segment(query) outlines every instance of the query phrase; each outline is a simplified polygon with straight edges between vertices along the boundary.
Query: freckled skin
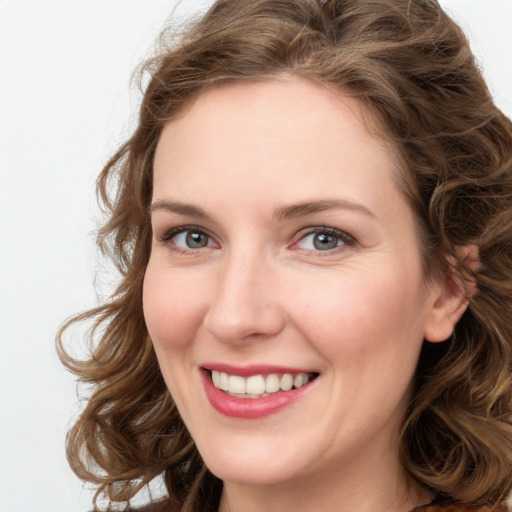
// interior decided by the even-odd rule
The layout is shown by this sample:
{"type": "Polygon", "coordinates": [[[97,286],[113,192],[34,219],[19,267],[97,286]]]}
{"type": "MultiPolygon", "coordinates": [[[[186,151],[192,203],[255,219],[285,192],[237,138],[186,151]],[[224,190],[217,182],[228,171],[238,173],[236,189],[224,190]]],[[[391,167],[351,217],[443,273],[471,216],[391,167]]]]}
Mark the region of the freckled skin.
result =
{"type": "Polygon", "coordinates": [[[412,211],[396,185],[394,161],[383,143],[366,131],[360,104],[303,79],[286,77],[256,84],[230,85],[204,92],[185,114],[165,125],[155,156],[153,205],[160,201],[187,203],[201,209],[205,216],[156,208],[152,215],[154,241],[144,283],[144,314],[165,381],[208,467],[226,483],[221,510],[253,512],[261,510],[338,511],[340,502],[357,511],[408,510],[429,500],[427,495],[406,479],[398,460],[397,437],[409,399],[411,383],[423,338],[439,341],[449,335],[453,320],[438,328],[443,284],[427,285],[424,279],[412,211]],[[264,419],[253,420],[225,417],[211,407],[200,381],[200,368],[206,361],[237,365],[284,365],[319,372],[319,377],[297,402],[264,419]],[[275,209],[285,205],[332,199],[346,201],[366,209],[338,207],[294,217],[274,218],[275,209]],[[317,232],[327,227],[351,236],[345,239],[331,235],[335,248],[322,251],[317,232]],[[193,231],[203,233],[199,247],[186,245],[193,231]],[[186,225],[190,231],[163,239],[170,229],[186,225]]]}

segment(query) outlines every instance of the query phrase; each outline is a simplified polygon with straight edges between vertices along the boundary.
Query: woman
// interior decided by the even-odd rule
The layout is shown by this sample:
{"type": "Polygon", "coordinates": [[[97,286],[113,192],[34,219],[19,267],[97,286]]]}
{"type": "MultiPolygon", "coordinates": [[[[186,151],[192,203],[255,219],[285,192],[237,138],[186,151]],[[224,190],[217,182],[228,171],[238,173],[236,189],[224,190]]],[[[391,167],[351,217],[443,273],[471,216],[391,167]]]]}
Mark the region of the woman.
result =
{"type": "Polygon", "coordinates": [[[493,103],[461,31],[432,0],[219,0],[208,13],[148,65],[150,76],[135,133],[104,168],[98,189],[109,214],[98,241],[117,264],[123,278],[111,301],[72,320],[94,319],[92,354],[88,361],[74,361],[60,348],[64,364],[94,386],[88,404],[68,436],[68,454],[73,469],[81,478],[96,483],[112,504],[128,502],[140,488],[162,474],[170,497],[147,510],[207,511],[312,510],[318,511],[505,510],[503,499],[512,484],[511,278],[512,236],[512,125],[493,103]]]}

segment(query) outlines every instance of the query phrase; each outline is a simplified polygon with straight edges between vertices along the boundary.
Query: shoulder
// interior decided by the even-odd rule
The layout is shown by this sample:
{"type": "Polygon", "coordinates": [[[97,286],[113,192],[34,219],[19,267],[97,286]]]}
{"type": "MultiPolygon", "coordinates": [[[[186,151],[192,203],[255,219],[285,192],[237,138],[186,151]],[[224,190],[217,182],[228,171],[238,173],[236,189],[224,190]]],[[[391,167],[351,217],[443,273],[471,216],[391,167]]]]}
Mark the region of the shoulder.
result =
{"type": "Polygon", "coordinates": [[[506,504],[505,502],[501,502],[493,504],[471,503],[464,503],[460,502],[456,503],[452,502],[453,503],[435,503],[415,508],[412,512],[511,512],[510,508],[506,504]]]}

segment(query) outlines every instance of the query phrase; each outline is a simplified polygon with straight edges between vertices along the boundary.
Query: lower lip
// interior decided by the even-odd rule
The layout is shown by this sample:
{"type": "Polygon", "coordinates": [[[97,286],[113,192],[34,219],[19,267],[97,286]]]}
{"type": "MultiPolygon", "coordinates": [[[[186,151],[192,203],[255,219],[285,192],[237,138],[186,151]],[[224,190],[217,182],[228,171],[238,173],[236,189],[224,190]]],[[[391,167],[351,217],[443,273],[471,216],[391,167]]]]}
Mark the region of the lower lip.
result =
{"type": "Polygon", "coordinates": [[[274,393],[265,397],[252,399],[232,397],[214,386],[209,373],[201,370],[203,385],[208,399],[213,408],[223,415],[228,417],[248,419],[257,419],[269,416],[289,406],[299,399],[310,387],[312,381],[302,387],[288,391],[283,391],[274,393]]]}

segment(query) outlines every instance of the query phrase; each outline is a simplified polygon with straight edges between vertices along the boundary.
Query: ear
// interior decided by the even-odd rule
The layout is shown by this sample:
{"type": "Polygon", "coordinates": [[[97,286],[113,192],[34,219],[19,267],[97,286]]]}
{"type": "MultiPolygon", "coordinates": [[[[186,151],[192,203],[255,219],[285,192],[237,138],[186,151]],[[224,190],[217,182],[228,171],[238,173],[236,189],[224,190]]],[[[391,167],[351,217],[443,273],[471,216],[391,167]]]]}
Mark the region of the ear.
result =
{"type": "Polygon", "coordinates": [[[470,300],[477,292],[477,286],[470,274],[478,270],[479,264],[478,248],[474,245],[456,247],[456,257],[448,257],[448,264],[446,273],[438,279],[432,287],[432,305],[428,315],[425,327],[424,337],[427,341],[435,343],[444,341],[450,337],[458,321],[466,310],[470,300]]]}

